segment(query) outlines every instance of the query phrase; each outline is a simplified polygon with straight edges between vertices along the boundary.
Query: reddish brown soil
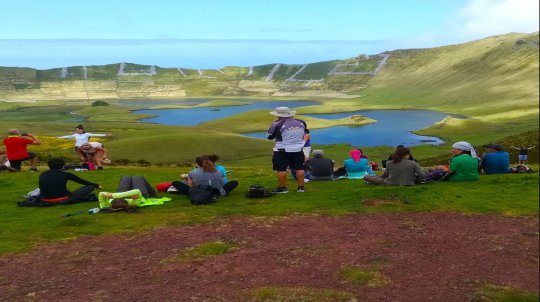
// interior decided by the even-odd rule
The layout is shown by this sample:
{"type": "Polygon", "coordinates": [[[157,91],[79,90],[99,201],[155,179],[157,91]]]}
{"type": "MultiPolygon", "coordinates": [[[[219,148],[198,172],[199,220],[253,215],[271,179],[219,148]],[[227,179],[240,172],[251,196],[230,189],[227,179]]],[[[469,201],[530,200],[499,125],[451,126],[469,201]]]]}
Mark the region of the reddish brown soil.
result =
{"type": "Polygon", "coordinates": [[[219,221],[214,224],[161,229],[138,235],[114,236],[85,236],[75,240],[47,245],[25,254],[9,255],[0,258],[0,301],[249,301],[249,291],[262,286],[297,287],[340,290],[353,293],[358,300],[377,301],[466,301],[472,296],[478,284],[486,283],[508,286],[524,291],[538,293],[539,285],[538,217],[507,217],[491,215],[463,215],[451,213],[349,215],[345,217],[299,216],[270,219],[236,218],[219,221]],[[185,248],[214,241],[234,242],[238,248],[226,254],[189,262],[160,262],[176,255],[185,248]],[[344,266],[352,266],[364,270],[376,270],[390,280],[389,284],[373,287],[361,286],[346,282],[341,278],[339,272],[344,266]]]}

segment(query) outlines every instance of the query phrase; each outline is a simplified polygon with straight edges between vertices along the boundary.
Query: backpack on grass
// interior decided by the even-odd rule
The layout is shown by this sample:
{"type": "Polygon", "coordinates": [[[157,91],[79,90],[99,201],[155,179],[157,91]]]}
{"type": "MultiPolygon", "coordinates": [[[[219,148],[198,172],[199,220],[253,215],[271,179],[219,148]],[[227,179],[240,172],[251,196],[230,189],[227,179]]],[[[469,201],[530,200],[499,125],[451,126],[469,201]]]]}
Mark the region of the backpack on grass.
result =
{"type": "Polygon", "coordinates": [[[213,187],[206,185],[197,185],[190,189],[188,196],[192,205],[202,205],[214,203],[217,201],[218,197],[216,194],[215,190],[213,187]]]}
{"type": "Polygon", "coordinates": [[[251,185],[245,194],[245,197],[250,198],[262,198],[267,197],[274,196],[276,193],[266,190],[263,186],[256,184],[255,185],[251,185]]]}
{"type": "Polygon", "coordinates": [[[533,173],[533,170],[526,166],[522,165],[517,165],[519,166],[512,167],[509,169],[510,173],[533,173]]]}

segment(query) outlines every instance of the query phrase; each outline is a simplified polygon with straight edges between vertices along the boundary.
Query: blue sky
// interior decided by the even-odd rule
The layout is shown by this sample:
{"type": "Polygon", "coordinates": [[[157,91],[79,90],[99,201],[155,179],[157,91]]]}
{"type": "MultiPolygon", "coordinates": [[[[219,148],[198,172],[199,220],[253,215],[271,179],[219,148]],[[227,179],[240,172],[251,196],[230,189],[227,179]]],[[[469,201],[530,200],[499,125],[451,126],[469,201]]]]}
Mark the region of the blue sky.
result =
{"type": "Polygon", "coordinates": [[[385,0],[374,1],[354,0],[287,0],[229,0],[129,0],[88,1],[58,0],[31,0],[27,1],[6,1],[2,5],[3,14],[0,20],[0,66],[25,66],[38,68],[130,62],[171,67],[216,68],[228,65],[248,66],[269,63],[303,63],[333,59],[341,59],[364,53],[370,54],[400,48],[431,47],[465,42],[493,35],[511,32],[538,32],[538,0],[385,0]]]}

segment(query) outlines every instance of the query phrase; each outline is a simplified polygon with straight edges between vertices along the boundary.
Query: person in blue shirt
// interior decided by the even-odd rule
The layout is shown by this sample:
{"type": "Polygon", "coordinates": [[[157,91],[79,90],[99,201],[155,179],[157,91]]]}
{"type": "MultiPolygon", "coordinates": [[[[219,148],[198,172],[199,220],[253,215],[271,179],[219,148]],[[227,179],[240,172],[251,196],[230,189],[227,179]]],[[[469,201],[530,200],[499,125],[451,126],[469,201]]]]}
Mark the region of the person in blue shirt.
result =
{"type": "Polygon", "coordinates": [[[510,160],[509,153],[503,150],[503,148],[498,144],[491,143],[483,146],[486,150],[481,160],[480,167],[485,174],[504,174],[509,173],[509,164],[510,160]]]}

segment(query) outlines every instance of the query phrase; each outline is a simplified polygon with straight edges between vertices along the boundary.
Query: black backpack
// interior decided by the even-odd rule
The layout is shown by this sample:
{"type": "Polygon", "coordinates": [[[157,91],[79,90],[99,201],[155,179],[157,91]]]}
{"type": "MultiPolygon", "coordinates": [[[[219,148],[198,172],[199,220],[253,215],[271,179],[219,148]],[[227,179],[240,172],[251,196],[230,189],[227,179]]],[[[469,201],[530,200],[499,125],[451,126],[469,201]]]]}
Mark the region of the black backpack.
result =
{"type": "Polygon", "coordinates": [[[213,187],[206,185],[197,185],[190,189],[188,196],[192,205],[201,205],[210,204],[216,202],[218,198],[213,187]]]}
{"type": "Polygon", "coordinates": [[[245,194],[246,198],[261,198],[273,196],[276,194],[267,190],[262,186],[257,184],[254,185],[251,185],[245,194]]]}

